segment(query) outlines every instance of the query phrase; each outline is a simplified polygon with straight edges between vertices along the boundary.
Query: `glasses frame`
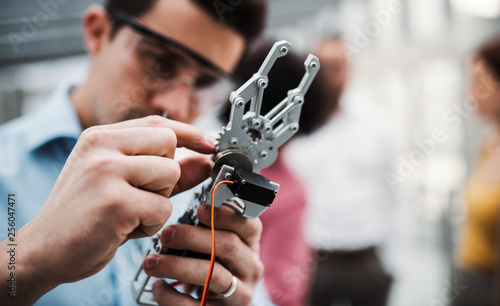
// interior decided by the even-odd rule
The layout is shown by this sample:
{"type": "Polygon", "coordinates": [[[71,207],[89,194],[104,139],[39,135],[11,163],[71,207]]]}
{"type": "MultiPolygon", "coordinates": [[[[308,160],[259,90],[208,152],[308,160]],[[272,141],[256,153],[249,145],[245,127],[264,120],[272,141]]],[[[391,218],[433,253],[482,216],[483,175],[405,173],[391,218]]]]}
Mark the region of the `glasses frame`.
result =
{"type": "Polygon", "coordinates": [[[202,55],[174,40],[156,32],[150,29],[146,26],[136,17],[124,11],[110,8],[106,8],[106,10],[110,16],[128,25],[140,33],[158,40],[161,42],[174,47],[184,52],[202,66],[211,70],[217,75],[224,79],[227,79],[235,84],[238,84],[237,79],[233,74],[226,72],[202,55]]]}

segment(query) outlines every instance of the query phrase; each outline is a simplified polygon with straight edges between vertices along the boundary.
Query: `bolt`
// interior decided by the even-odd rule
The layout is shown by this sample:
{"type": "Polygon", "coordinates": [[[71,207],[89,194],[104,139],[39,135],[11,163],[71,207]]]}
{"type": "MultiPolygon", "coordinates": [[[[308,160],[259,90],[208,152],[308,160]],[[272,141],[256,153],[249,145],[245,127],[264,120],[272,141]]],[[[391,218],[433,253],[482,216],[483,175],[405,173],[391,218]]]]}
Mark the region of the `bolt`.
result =
{"type": "Polygon", "coordinates": [[[288,52],[288,48],[287,47],[283,47],[280,49],[281,53],[286,55],[288,52]]]}
{"type": "Polygon", "coordinates": [[[257,127],[260,127],[261,123],[260,120],[254,118],[252,121],[252,123],[255,127],[259,128],[257,127]]]}
{"type": "Polygon", "coordinates": [[[298,96],[297,96],[292,100],[299,105],[302,105],[304,103],[304,99],[302,97],[298,96]]]}
{"type": "Polygon", "coordinates": [[[234,100],[235,105],[238,107],[242,107],[245,103],[244,99],[240,97],[238,97],[238,98],[234,100]]]}
{"type": "Polygon", "coordinates": [[[262,78],[258,80],[258,86],[264,89],[265,88],[267,88],[268,84],[265,78],[262,78]]]}
{"type": "Polygon", "coordinates": [[[226,173],[224,177],[226,180],[231,180],[232,176],[230,173],[226,173]]]}

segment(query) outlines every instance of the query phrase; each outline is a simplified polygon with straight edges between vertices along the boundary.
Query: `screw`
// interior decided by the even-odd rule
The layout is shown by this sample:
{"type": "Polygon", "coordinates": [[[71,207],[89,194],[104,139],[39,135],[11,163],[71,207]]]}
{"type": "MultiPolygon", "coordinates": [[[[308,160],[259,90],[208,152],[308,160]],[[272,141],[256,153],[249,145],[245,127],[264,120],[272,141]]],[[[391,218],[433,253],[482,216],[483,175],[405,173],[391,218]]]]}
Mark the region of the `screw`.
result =
{"type": "Polygon", "coordinates": [[[274,194],[277,195],[278,191],[279,190],[274,190],[274,194]]]}
{"type": "Polygon", "coordinates": [[[234,102],[237,107],[241,107],[243,106],[245,102],[243,98],[240,97],[236,99],[235,98],[234,102]]]}
{"type": "Polygon", "coordinates": [[[233,146],[237,146],[238,144],[238,139],[236,138],[232,138],[230,141],[230,145],[233,146]]]}
{"type": "Polygon", "coordinates": [[[254,164],[258,165],[257,164],[259,163],[258,159],[254,159],[253,163],[254,161],[254,164]]]}
{"type": "Polygon", "coordinates": [[[310,66],[314,69],[317,68],[317,63],[316,62],[312,62],[310,66]]]}
{"type": "Polygon", "coordinates": [[[260,156],[260,157],[264,159],[268,157],[268,153],[266,151],[261,151],[260,156]]]}
{"type": "Polygon", "coordinates": [[[262,88],[267,88],[268,84],[265,78],[262,78],[258,80],[258,86],[262,88]]]}
{"type": "Polygon", "coordinates": [[[239,198],[239,194],[237,192],[235,195],[236,198],[239,198]]]}
{"type": "Polygon", "coordinates": [[[298,96],[297,96],[292,100],[299,105],[302,105],[304,103],[304,99],[302,97],[298,96]]]}
{"type": "Polygon", "coordinates": [[[272,127],[270,125],[266,125],[265,127],[265,131],[267,132],[271,132],[272,131],[272,127]]]}
{"type": "Polygon", "coordinates": [[[294,132],[296,132],[297,131],[299,127],[298,128],[298,124],[294,124],[290,126],[290,129],[294,132]]]}
{"type": "Polygon", "coordinates": [[[254,118],[252,121],[252,123],[255,127],[259,128],[257,127],[260,127],[261,123],[260,120],[254,118]]]}
{"type": "Polygon", "coordinates": [[[242,180],[241,183],[242,185],[243,183],[243,185],[247,183],[247,181],[246,180],[242,180]]]}
{"type": "Polygon", "coordinates": [[[287,47],[283,47],[280,49],[281,53],[286,55],[288,52],[288,48],[287,47]]]}
{"type": "Polygon", "coordinates": [[[230,173],[226,173],[224,177],[226,180],[231,180],[232,176],[230,173]]]}

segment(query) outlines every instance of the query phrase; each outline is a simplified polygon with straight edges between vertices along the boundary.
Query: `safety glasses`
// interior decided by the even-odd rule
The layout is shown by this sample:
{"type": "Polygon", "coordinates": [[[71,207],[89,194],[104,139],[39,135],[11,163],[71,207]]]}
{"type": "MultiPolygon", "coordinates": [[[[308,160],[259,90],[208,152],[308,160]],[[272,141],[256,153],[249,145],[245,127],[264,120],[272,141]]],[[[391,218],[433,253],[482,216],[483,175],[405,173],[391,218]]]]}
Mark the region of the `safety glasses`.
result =
{"type": "Polygon", "coordinates": [[[147,28],[139,19],[124,11],[108,8],[107,12],[113,18],[127,25],[142,37],[133,47],[133,52],[137,58],[142,70],[144,83],[151,89],[160,90],[167,90],[180,86],[188,86],[191,92],[191,98],[198,110],[202,112],[214,105],[227,99],[229,95],[236,87],[236,81],[232,75],[225,72],[206,58],[178,42],[147,28]]]}

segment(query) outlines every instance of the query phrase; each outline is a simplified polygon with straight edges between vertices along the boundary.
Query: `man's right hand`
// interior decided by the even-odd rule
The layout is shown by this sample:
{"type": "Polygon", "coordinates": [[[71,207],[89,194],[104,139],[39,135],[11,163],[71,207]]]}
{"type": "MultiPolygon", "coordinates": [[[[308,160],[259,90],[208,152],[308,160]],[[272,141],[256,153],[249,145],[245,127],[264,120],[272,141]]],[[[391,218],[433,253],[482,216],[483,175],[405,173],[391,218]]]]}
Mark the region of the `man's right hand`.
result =
{"type": "Polygon", "coordinates": [[[201,131],[191,126],[155,116],[104,126],[92,127],[84,132],[69,157],[51,193],[39,214],[18,232],[18,245],[23,248],[18,257],[18,297],[28,303],[34,302],[45,293],[62,283],[77,281],[97,273],[112,259],[119,246],[131,238],[138,238],[152,235],[159,231],[170,216],[172,208],[168,197],[196,185],[208,177],[210,166],[208,156],[200,156],[177,162],[173,159],[177,147],[185,147],[201,153],[214,153],[214,142],[201,131]]]}

